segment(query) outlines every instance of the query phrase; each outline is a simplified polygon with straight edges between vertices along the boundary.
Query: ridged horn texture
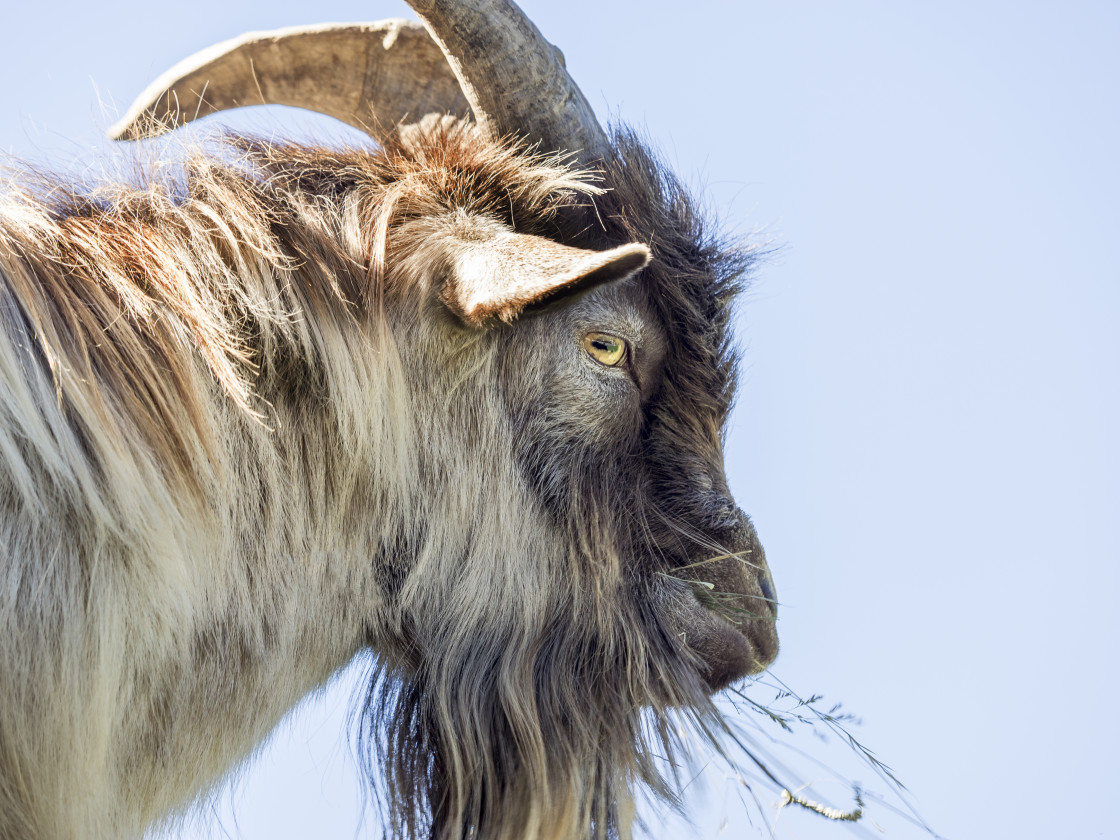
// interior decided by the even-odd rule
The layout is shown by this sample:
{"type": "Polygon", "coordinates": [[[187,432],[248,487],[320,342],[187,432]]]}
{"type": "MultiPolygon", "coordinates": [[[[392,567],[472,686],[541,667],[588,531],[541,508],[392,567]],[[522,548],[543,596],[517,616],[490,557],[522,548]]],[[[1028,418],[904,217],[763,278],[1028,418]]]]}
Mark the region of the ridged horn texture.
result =
{"type": "Polygon", "coordinates": [[[591,165],[610,156],[610,143],[587,100],[568,74],[561,54],[511,0],[409,0],[426,27],[397,19],[365,24],[329,24],[250,33],[203,50],[176,65],[151,84],[109,134],[115,140],[137,140],[160,135],[201,116],[245,105],[282,104],[305,108],[333,116],[375,137],[405,121],[417,121],[429,113],[467,115],[471,112],[481,128],[493,139],[509,135],[541,144],[541,150],[571,152],[581,165],[591,165]]]}
{"type": "Polygon", "coordinates": [[[541,143],[542,151],[571,151],[584,166],[610,157],[610,144],[588,101],[567,73],[562,53],[542,36],[538,29],[511,0],[407,0],[443,50],[468,99],[481,127],[492,137],[515,135],[541,143]]]}
{"type": "Polygon", "coordinates": [[[204,115],[242,106],[280,103],[330,115],[375,137],[403,121],[413,121],[433,112],[469,116],[470,108],[444,56],[423,25],[399,18],[370,23],[317,25],[248,33],[205,49],[177,64],[152,83],[108,134],[114,140],[133,140],[155,137],[204,115]]]}

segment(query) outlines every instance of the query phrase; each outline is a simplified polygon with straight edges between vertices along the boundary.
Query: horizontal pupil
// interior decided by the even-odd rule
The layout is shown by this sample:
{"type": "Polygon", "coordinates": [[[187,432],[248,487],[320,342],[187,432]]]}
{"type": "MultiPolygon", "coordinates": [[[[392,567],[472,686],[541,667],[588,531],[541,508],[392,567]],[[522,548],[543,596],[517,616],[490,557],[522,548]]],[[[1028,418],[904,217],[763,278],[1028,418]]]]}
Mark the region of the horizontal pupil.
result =
{"type": "Polygon", "coordinates": [[[592,345],[597,349],[603,350],[614,353],[620,348],[618,343],[601,340],[593,340],[592,345]]]}

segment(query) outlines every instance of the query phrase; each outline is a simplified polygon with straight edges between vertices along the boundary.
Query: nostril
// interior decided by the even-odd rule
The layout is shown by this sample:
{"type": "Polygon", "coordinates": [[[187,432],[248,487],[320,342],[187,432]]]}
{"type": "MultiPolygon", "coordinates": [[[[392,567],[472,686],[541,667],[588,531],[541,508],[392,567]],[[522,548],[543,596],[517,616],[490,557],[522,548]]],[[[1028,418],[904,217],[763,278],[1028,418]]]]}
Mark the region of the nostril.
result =
{"type": "Polygon", "coordinates": [[[769,602],[772,610],[776,610],[776,598],[770,578],[769,574],[765,571],[759,571],[758,576],[759,585],[761,593],[769,602]]]}

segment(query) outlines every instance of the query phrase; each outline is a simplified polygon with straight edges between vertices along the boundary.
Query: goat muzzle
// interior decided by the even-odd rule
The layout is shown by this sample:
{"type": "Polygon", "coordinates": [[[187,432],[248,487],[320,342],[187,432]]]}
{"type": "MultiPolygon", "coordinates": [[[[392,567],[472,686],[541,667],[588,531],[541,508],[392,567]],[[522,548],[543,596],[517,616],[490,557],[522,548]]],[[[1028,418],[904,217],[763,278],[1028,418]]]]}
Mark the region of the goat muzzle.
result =
{"type": "Polygon", "coordinates": [[[773,662],[779,652],[776,626],[777,608],[776,593],[761,544],[751,523],[744,515],[734,531],[729,551],[713,556],[700,557],[666,574],[670,579],[684,584],[688,590],[680,592],[675,606],[670,612],[676,633],[702,662],[701,674],[712,692],[719,691],[741,677],[762,672],[773,662]]]}

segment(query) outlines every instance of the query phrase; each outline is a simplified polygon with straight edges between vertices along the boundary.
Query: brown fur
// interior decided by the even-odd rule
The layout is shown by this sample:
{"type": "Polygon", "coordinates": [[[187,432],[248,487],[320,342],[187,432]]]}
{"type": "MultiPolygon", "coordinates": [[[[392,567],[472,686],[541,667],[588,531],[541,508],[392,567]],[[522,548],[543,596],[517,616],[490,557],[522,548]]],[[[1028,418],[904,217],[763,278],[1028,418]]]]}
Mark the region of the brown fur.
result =
{"type": "Polygon", "coordinates": [[[378,654],[362,729],[390,831],[403,837],[574,838],[628,832],[635,784],[674,797],[654,758],[681,752],[672,706],[712,733],[720,726],[707,692],[740,674],[725,650],[751,639],[757,668],[773,657],[771,593],[754,531],[726,493],[718,438],[732,398],[729,306],[748,257],[706,240],[685,196],[630,135],[618,137],[619,163],[598,177],[448,121],[405,132],[374,154],[232,140],[223,155],[191,158],[182,181],[75,191],[58,182],[14,181],[0,204],[0,546],[0,838],[126,838],[193,800],[249,752],[293,705],[364,649],[378,654]],[[493,327],[465,325],[442,301],[462,255],[497,229],[597,251],[634,241],[649,244],[655,259],[642,274],[581,295],[521,302],[493,327]],[[589,362],[571,339],[592,323],[633,336],[638,389],[589,362]],[[698,607],[699,580],[718,581],[723,602],[698,607]],[[699,573],[695,561],[728,551],[740,555],[699,573]],[[746,605],[758,621],[723,620],[746,605]]]}

